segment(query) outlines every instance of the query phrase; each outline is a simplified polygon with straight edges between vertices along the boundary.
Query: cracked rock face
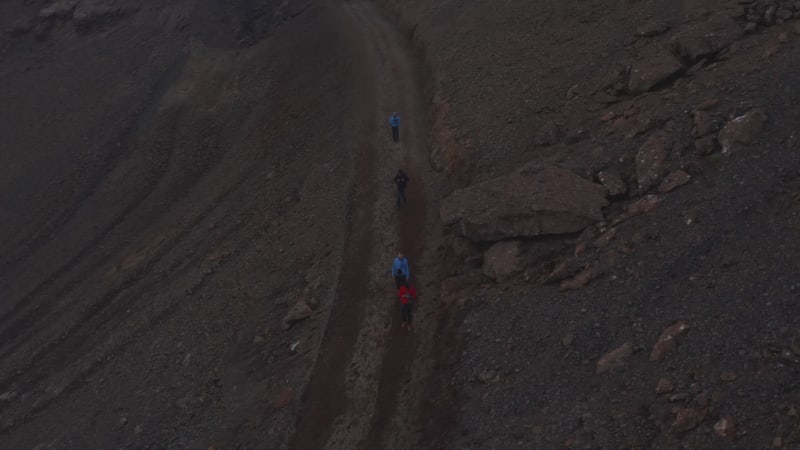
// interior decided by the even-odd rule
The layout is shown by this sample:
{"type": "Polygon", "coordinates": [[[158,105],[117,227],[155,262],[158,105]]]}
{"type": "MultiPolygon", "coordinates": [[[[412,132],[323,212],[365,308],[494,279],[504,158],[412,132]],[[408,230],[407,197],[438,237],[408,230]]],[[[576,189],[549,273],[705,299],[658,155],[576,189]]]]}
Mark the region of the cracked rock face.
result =
{"type": "Polygon", "coordinates": [[[608,205],[606,188],[586,180],[566,169],[551,165],[529,164],[508,175],[497,178],[456,191],[443,201],[440,211],[443,222],[453,226],[456,233],[474,241],[494,241],[508,238],[579,232],[590,225],[603,220],[602,208],[608,205]]]}

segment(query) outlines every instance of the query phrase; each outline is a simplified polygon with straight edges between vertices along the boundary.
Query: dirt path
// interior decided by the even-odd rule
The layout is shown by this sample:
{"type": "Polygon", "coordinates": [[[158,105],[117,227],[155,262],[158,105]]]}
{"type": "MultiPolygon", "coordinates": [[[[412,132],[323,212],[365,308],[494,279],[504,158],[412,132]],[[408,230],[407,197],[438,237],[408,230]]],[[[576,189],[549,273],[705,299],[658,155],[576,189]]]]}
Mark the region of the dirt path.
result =
{"type": "Polygon", "coordinates": [[[400,249],[410,258],[413,283],[429,301],[434,290],[422,287],[430,285],[435,271],[418,269],[430,265],[425,243],[435,222],[436,205],[429,201],[431,172],[427,163],[427,114],[421,91],[421,69],[410,46],[370,1],[341,1],[342,26],[354,33],[354,52],[362,56],[355,71],[359,76],[366,76],[362,109],[369,122],[361,150],[359,193],[353,200],[353,212],[343,273],[320,353],[303,400],[303,406],[290,447],[298,449],[327,448],[381,448],[397,422],[398,408],[410,409],[408,386],[423,336],[433,334],[433,329],[408,333],[400,327],[401,320],[389,268],[395,252],[400,249]],[[411,178],[408,190],[409,203],[397,211],[392,180],[398,168],[404,169],[411,178]],[[401,116],[401,143],[391,143],[388,116],[395,111],[401,116]]]}

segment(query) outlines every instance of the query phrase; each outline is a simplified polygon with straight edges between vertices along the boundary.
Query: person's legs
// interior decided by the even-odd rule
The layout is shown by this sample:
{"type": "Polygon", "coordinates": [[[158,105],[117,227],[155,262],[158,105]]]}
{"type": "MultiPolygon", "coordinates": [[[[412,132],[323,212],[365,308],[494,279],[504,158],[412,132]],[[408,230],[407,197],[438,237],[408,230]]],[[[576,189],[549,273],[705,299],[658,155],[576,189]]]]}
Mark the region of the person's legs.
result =
{"type": "Polygon", "coordinates": [[[393,139],[394,142],[398,142],[399,138],[399,127],[392,127],[392,131],[393,139]]]}
{"type": "Polygon", "coordinates": [[[397,204],[398,208],[403,205],[406,201],[405,192],[405,188],[400,186],[398,186],[398,193],[397,204]]]}
{"type": "Polygon", "coordinates": [[[410,329],[411,325],[411,304],[409,303],[407,304],[403,304],[402,306],[402,310],[403,322],[407,324],[406,326],[410,329]]]}
{"type": "Polygon", "coordinates": [[[394,277],[396,282],[396,289],[398,289],[405,284],[405,277],[401,275],[400,276],[396,276],[394,277]]]}

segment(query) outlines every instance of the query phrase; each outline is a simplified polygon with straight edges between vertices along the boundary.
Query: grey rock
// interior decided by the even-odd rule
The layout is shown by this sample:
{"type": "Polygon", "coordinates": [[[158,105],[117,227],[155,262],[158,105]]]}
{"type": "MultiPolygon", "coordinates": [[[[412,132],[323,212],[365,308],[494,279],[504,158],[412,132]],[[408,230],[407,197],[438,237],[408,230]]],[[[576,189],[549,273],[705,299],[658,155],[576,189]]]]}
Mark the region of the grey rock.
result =
{"type": "Polygon", "coordinates": [[[577,232],[592,224],[603,220],[602,208],[608,205],[605,188],[582,178],[570,171],[557,166],[529,163],[510,174],[458,190],[442,201],[440,213],[443,222],[447,225],[453,225],[455,233],[475,241],[496,241],[501,239],[577,232]]]}

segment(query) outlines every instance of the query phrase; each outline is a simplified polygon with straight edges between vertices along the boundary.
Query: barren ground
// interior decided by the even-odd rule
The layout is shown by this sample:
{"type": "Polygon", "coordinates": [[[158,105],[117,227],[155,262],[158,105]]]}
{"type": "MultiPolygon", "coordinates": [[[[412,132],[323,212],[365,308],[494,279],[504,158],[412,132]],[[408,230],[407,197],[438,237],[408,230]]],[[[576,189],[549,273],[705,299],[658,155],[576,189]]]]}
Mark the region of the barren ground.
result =
{"type": "Polygon", "coordinates": [[[797,124],[800,11],[793,2],[716,0],[566,1],[200,0],[138,2],[134,0],[5,1],[0,3],[0,447],[5,448],[796,448],[799,441],[797,374],[800,362],[798,201],[800,190],[797,124]],[[601,172],[618,175],[625,191],[611,195],[596,229],[614,233],[600,245],[588,231],[505,237],[500,241],[519,250],[502,278],[492,270],[495,241],[469,240],[441,221],[440,208],[453,192],[502,176],[529,162],[552,164],[599,184],[601,172]],[[413,282],[420,294],[412,334],[402,330],[389,266],[398,249],[410,256],[413,282]],[[639,150],[657,138],[666,142],[657,177],[681,171],[690,181],[672,191],[646,185],[639,150]],[[751,111],[765,111],[764,124],[728,149],[722,129],[751,111]],[[651,350],[664,329],[679,321],[688,325],[663,357],[650,361],[651,350]],[[680,67],[643,89],[631,88],[632,67],[660,71],[671,64],[680,67]],[[399,167],[410,173],[409,204],[398,210],[392,178],[399,167]],[[572,289],[553,281],[558,267],[594,275],[572,289]],[[633,218],[625,214],[649,194],[658,196],[657,207],[633,218]],[[400,144],[391,142],[387,118],[395,110],[402,116],[400,144]],[[720,17],[735,37],[727,41],[704,29],[720,17]],[[308,317],[284,327],[283,318],[299,304],[308,317]],[[628,351],[606,372],[602,357],[617,348],[628,351]],[[686,54],[689,43],[706,52],[696,60],[686,54]]]}

